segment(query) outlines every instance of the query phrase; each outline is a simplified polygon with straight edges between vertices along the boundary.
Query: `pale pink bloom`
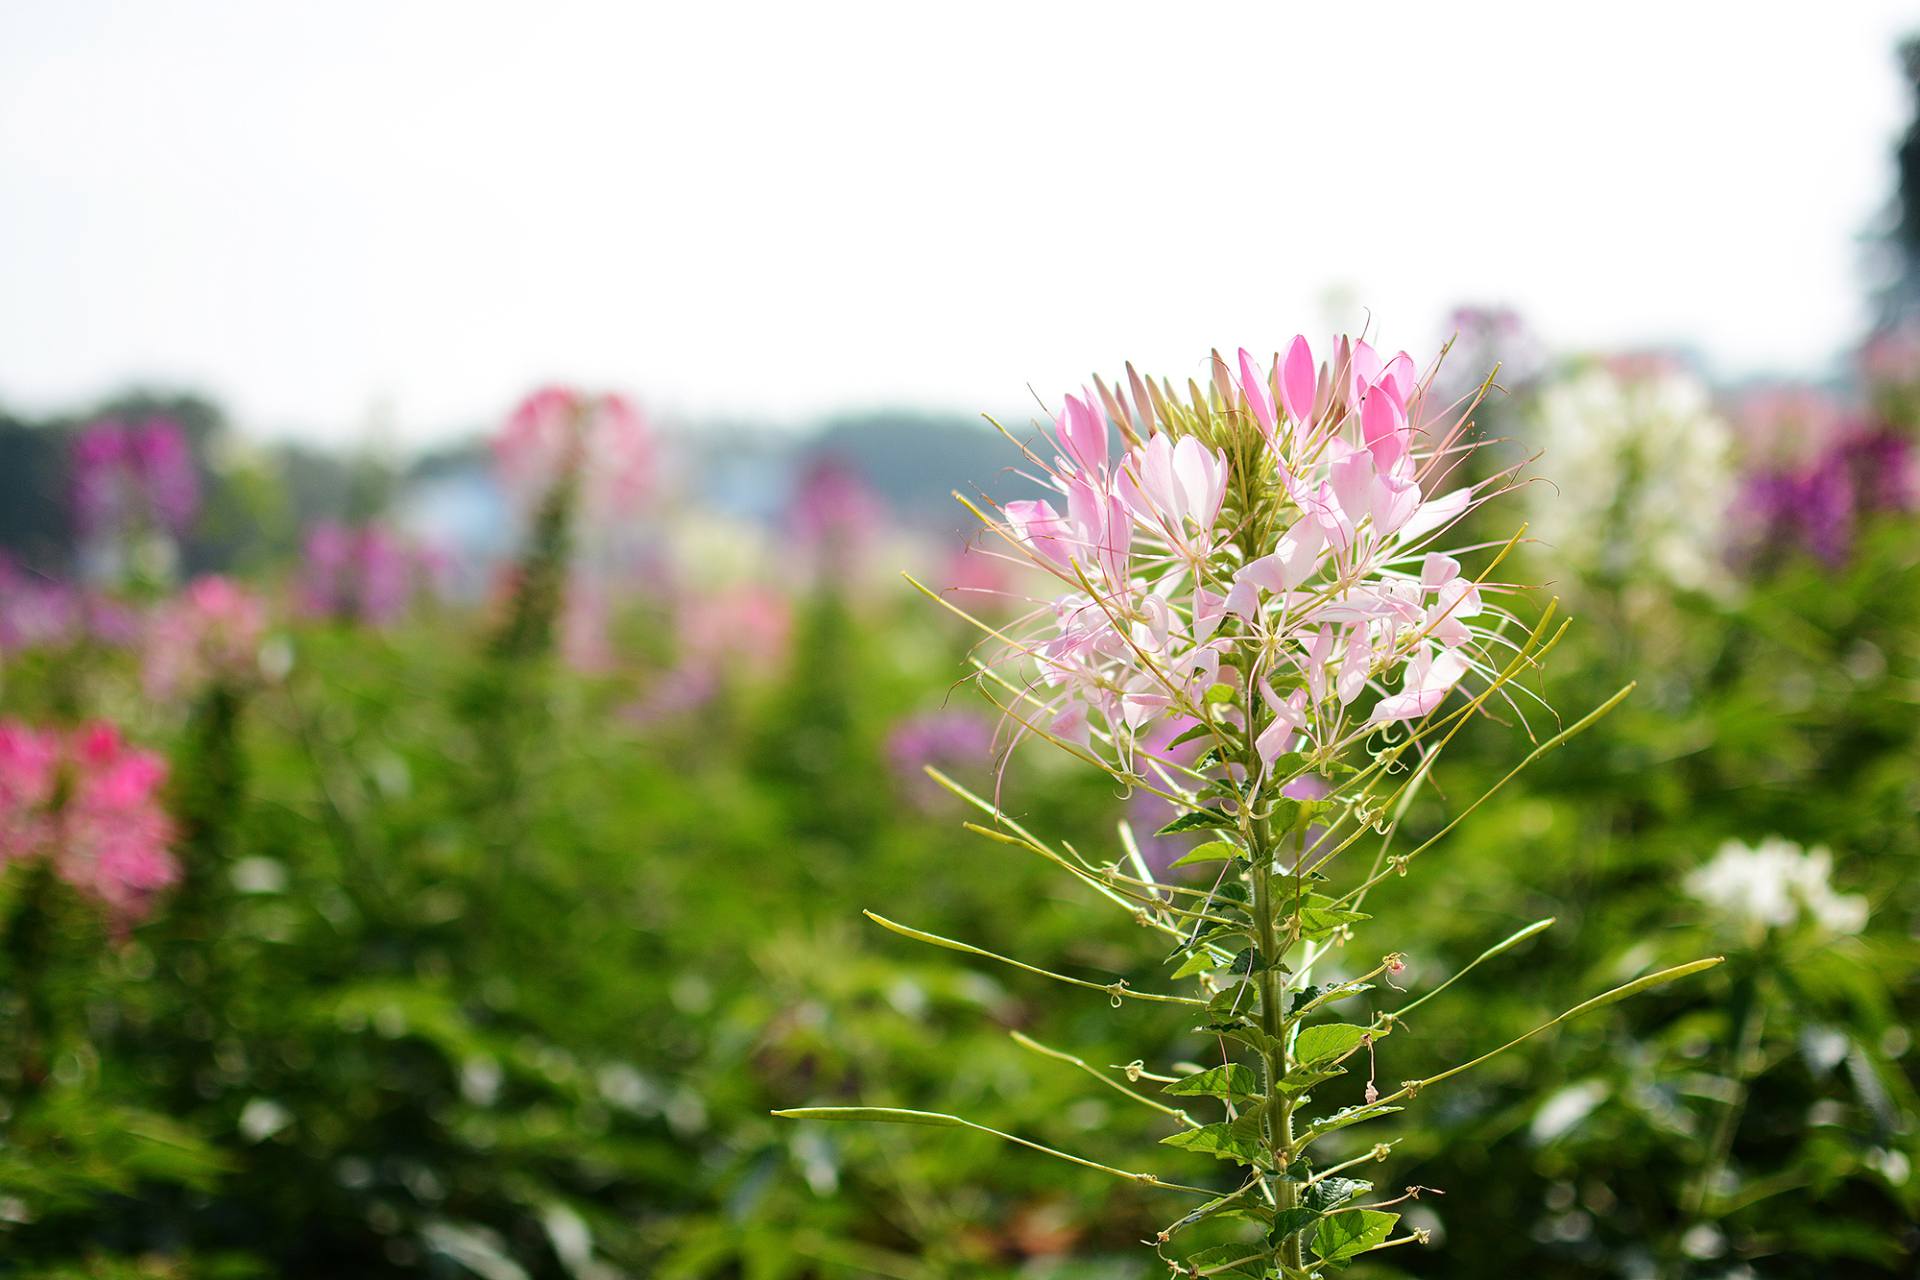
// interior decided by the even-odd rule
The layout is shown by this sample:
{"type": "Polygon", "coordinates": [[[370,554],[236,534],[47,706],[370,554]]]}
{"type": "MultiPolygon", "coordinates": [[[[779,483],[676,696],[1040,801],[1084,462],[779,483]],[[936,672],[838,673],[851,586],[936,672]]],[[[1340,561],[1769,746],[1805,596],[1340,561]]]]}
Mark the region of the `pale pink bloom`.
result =
{"type": "Polygon", "coordinates": [[[162,700],[192,694],[219,681],[238,686],[251,682],[258,675],[258,652],[267,622],[264,602],[238,583],[221,576],[205,576],[192,581],[176,598],[161,605],[148,622],[143,665],[144,683],[149,696],[162,700]]]}
{"type": "Polygon", "coordinates": [[[1260,692],[1273,718],[1256,739],[1256,749],[1263,763],[1270,766],[1277,757],[1293,750],[1307,723],[1307,690],[1297,689],[1282,700],[1268,684],[1263,683],[1260,692]]]}
{"type": "Polygon", "coordinates": [[[1115,482],[1119,497],[1145,531],[1163,538],[1169,546],[1189,558],[1202,559],[1213,550],[1216,522],[1224,497],[1229,470],[1225,455],[1188,436],[1175,443],[1162,432],[1132,451],[1115,482]]]}
{"type": "Polygon", "coordinates": [[[840,458],[828,455],[814,458],[802,472],[787,513],[788,532],[796,544],[828,577],[845,579],[857,574],[867,550],[888,524],[889,514],[884,501],[869,485],[858,470],[840,458]]]}
{"type": "Polygon", "coordinates": [[[1421,644],[1403,668],[1402,692],[1381,699],[1372,712],[1371,722],[1380,723],[1416,719],[1431,713],[1466,673],[1468,669],[1467,659],[1456,649],[1442,650],[1436,655],[1431,646],[1421,644]]]}
{"type": "Polygon", "coordinates": [[[776,668],[787,656],[793,621],[791,604],[784,595],[763,587],[741,586],[692,597],[682,605],[679,615],[679,650],[682,661],[722,665],[728,670],[764,674],[776,668]]]}
{"type": "Polygon", "coordinates": [[[1061,595],[1032,616],[1036,633],[1012,645],[1038,667],[1021,720],[1081,744],[1107,743],[1124,762],[1131,742],[1167,716],[1191,715],[1232,652],[1238,679],[1258,679],[1271,714],[1257,745],[1268,761],[1320,736],[1330,745],[1350,730],[1429,714],[1472,669],[1485,633],[1506,619],[1431,541],[1481,500],[1474,486],[1439,487],[1462,451],[1459,422],[1430,422],[1426,385],[1406,352],[1383,355],[1363,340],[1338,339],[1330,365],[1318,368],[1303,336],[1270,362],[1239,351],[1235,369],[1216,356],[1211,401],[1259,428],[1273,473],[1249,481],[1278,485],[1298,514],[1270,545],[1243,564],[1217,553],[1242,530],[1222,526],[1232,463],[1223,449],[1154,427],[1173,421],[1136,408],[1151,398],[1130,369],[1131,404],[1100,384],[1100,396],[1070,396],[1052,426],[1063,453],[1049,464],[1030,453],[1046,495],[1005,504],[1001,532],[1064,585],[1061,595]],[[1112,461],[1110,413],[1138,438],[1116,466],[1112,461]],[[1257,652],[1253,672],[1237,665],[1257,652]],[[1220,634],[1230,616],[1241,628],[1220,634]],[[1362,700],[1378,689],[1377,708],[1362,700]]]}

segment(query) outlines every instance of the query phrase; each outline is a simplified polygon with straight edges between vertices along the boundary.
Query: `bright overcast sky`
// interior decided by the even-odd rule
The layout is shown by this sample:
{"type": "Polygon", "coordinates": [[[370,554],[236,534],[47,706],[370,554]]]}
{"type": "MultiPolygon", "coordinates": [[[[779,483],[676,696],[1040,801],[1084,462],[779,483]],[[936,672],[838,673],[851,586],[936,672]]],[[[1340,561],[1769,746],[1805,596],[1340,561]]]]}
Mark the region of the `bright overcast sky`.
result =
{"type": "Polygon", "coordinates": [[[1908,109],[1892,51],[1912,6],[1863,0],[1794,5],[1474,3],[816,4],[150,3],[0,0],[0,401],[34,410],[70,406],[133,381],[206,389],[254,431],[356,441],[377,414],[415,444],[490,421],[532,380],[560,377],[627,388],[672,417],[804,420],[833,410],[907,404],[968,410],[1022,406],[1028,383],[1048,396],[1127,359],[1184,377],[1213,345],[1271,349],[1368,308],[1389,341],[1427,345],[1459,300],[1511,302],[1558,345],[1689,342],[1726,372],[1818,372],[1864,323],[1860,236],[1890,195],[1890,150],[1908,109]]]}

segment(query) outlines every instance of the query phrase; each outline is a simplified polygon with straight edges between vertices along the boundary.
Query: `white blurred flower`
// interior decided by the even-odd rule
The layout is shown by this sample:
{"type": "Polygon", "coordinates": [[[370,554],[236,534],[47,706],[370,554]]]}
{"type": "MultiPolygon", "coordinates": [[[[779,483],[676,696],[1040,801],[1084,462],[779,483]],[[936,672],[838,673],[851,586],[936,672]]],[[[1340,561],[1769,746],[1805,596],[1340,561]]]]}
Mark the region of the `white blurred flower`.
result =
{"type": "Polygon", "coordinates": [[[1653,364],[1628,371],[1594,366],[1545,385],[1535,405],[1533,443],[1542,448],[1541,470],[1554,482],[1528,485],[1530,532],[1590,578],[1625,583],[1652,578],[1673,586],[1706,591],[1723,590],[1730,582],[1722,567],[1722,531],[1733,490],[1731,429],[1713,410],[1708,390],[1699,378],[1671,364],[1653,364]]]}
{"type": "Polygon", "coordinates": [[[1688,894],[1721,914],[1732,926],[1754,935],[1770,929],[1790,927],[1804,915],[1818,930],[1831,935],[1858,934],[1868,919],[1868,903],[1863,895],[1835,893],[1830,881],[1832,857],[1826,848],[1807,849],[1779,837],[1768,837],[1752,848],[1736,840],[1723,843],[1712,860],[1694,870],[1684,882],[1688,894]]]}

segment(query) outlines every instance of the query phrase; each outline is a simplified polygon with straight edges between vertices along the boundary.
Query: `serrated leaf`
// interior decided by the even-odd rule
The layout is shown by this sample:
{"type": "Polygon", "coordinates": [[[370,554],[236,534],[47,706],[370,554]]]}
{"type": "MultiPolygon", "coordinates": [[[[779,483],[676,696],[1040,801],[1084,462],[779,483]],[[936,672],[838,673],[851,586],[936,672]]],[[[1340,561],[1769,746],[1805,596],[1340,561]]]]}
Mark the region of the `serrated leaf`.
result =
{"type": "Polygon", "coordinates": [[[1178,868],[1184,866],[1215,861],[1229,861],[1240,856],[1241,850],[1235,845],[1222,841],[1211,841],[1197,846],[1170,864],[1170,868],[1178,868]]]}
{"type": "Polygon", "coordinates": [[[1276,1245],[1283,1244],[1287,1237],[1310,1226],[1321,1215],[1318,1210],[1302,1205],[1275,1211],[1268,1239],[1276,1245]]]}
{"type": "Polygon", "coordinates": [[[1234,829],[1237,825],[1236,820],[1217,810],[1202,807],[1182,815],[1160,828],[1156,834],[1167,835],[1197,830],[1234,829]]]}
{"type": "Polygon", "coordinates": [[[1188,953],[1187,959],[1173,972],[1172,977],[1176,980],[1223,967],[1230,962],[1231,956],[1223,950],[1202,946],[1188,953]]]}
{"type": "Polygon", "coordinates": [[[1295,1041],[1294,1058],[1300,1065],[1309,1066],[1343,1056],[1361,1044],[1368,1034],[1365,1028],[1350,1024],[1336,1023],[1322,1023],[1308,1026],[1300,1030],[1295,1041]]]}
{"type": "Polygon", "coordinates": [[[1344,1067],[1321,1068],[1296,1066],[1285,1074],[1277,1083],[1277,1088],[1282,1092],[1290,1095],[1297,1094],[1322,1082],[1346,1073],[1344,1067]]]}
{"type": "Polygon", "coordinates": [[[1185,1274],[1203,1274],[1235,1280],[1262,1280],[1270,1274],[1266,1257],[1246,1244],[1230,1244],[1204,1249],[1184,1259],[1185,1274]]]}
{"type": "Polygon", "coordinates": [[[1301,1198],[1302,1203],[1318,1214],[1323,1214],[1372,1189],[1373,1185],[1370,1181],[1340,1177],[1326,1177],[1304,1189],[1301,1198]]]}
{"type": "Polygon", "coordinates": [[[1207,1096],[1237,1101],[1259,1096],[1258,1078],[1251,1069],[1241,1063],[1231,1063],[1192,1075],[1162,1087],[1165,1094],[1177,1096],[1207,1096]]]}
{"type": "Polygon", "coordinates": [[[1268,816],[1273,832],[1283,833],[1292,831],[1297,824],[1302,810],[1302,801],[1284,798],[1275,800],[1268,816]]]}
{"type": "Polygon", "coordinates": [[[1265,1140],[1263,1117],[1269,1105],[1269,1099],[1249,1103],[1240,1113],[1227,1123],[1230,1134],[1237,1139],[1250,1141],[1264,1148],[1265,1140]]]}
{"type": "Polygon", "coordinates": [[[1344,1262],[1374,1248],[1386,1240],[1400,1215],[1372,1210],[1356,1210],[1323,1218],[1316,1229],[1312,1242],[1313,1251],[1323,1262],[1332,1263],[1344,1262]]]}
{"type": "Polygon", "coordinates": [[[1312,1123],[1312,1128],[1316,1136],[1384,1115],[1404,1110],[1397,1105],[1373,1104],[1348,1107],[1312,1123]]]}
{"type": "Polygon", "coordinates": [[[1258,1165],[1263,1163],[1266,1155],[1259,1143],[1234,1135],[1228,1123],[1217,1123],[1179,1132],[1162,1139],[1161,1144],[1185,1150],[1213,1155],[1218,1159],[1227,1160],[1246,1165],[1258,1165]]]}
{"type": "Polygon", "coordinates": [[[1322,941],[1341,928],[1372,918],[1368,913],[1338,908],[1310,906],[1302,906],[1297,913],[1302,937],[1312,941],[1322,941]]]}

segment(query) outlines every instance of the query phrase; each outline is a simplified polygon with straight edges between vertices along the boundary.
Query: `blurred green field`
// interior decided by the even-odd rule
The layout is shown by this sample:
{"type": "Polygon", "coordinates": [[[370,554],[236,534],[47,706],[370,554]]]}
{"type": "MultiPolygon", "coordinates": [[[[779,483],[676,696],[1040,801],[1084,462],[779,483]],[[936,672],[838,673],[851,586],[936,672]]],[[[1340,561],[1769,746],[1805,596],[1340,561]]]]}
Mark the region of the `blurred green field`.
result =
{"type": "MultiPolygon", "coordinates": [[[[279,679],[176,706],[146,697],[131,654],[86,644],[10,658],[0,708],[26,721],[105,715],[168,756],[185,880],[141,925],[118,937],[83,904],[19,873],[0,877],[6,946],[0,1169],[0,1274],[107,1277],[259,1275],[1133,1277],[1154,1273],[1138,1243],[1170,1213],[1152,1194],[957,1131],[786,1124],[770,1108],[841,1100],[945,1110],[1130,1168],[1166,1129],[1163,1119],[1008,1038],[1015,1029],[1102,1066],[1193,1054],[1184,1020],[909,944],[864,922],[862,907],[1072,973],[1150,984],[1160,955],[1125,915],[1080,894],[1038,860],[962,832],[959,806],[889,764],[888,738],[902,718],[946,703],[970,641],[963,628],[905,589],[841,590],[828,579],[796,596],[791,643],[771,667],[734,672],[696,708],[635,713],[675,665],[669,606],[641,600],[621,616],[615,669],[583,676],[536,644],[514,649],[489,614],[437,605],[392,628],[277,621],[279,679]],[[28,1075],[28,1036],[47,1067],[28,1075]]],[[[1413,1210],[1434,1244],[1355,1267],[1355,1276],[1911,1275],[1919,1186],[1914,1179],[1920,756],[1920,538],[1902,516],[1874,527],[1844,571],[1797,560],[1733,603],[1674,593],[1649,618],[1601,592],[1552,662],[1544,693],[1569,719],[1631,679],[1640,687],[1620,710],[1522,775],[1377,899],[1392,936],[1357,929],[1355,962],[1400,949],[1416,991],[1528,921],[1552,914],[1556,927],[1453,987],[1380,1052],[1379,1078],[1399,1081],[1503,1041],[1596,989],[1703,952],[1730,956],[1716,973],[1569,1026],[1354,1139],[1400,1141],[1392,1178],[1437,1189],[1413,1210]],[[1725,840],[1776,836],[1832,849],[1834,884],[1872,904],[1859,935],[1727,937],[1681,882],[1725,840]],[[1741,1066],[1735,1049],[1752,1007],[1765,1013],[1741,1066]],[[1719,1175],[1716,1128],[1740,1094],[1719,1175]]],[[[1112,830],[1125,805],[1093,771],[1025,746],[1002,803],[1034,829],[1081,841],[1112,830]]],[[[1412,821],[1429,832],[1516,763],[1513,735],[1480,725],[1462,737],[1412,821]]],[[[1167,1152],[1159,1166],[1191,1180],[1214,1176],[1207,1158],[1167,1152]]],[[[985,758],[950,762],[973,786],[991,785],[985,758]]]]}

